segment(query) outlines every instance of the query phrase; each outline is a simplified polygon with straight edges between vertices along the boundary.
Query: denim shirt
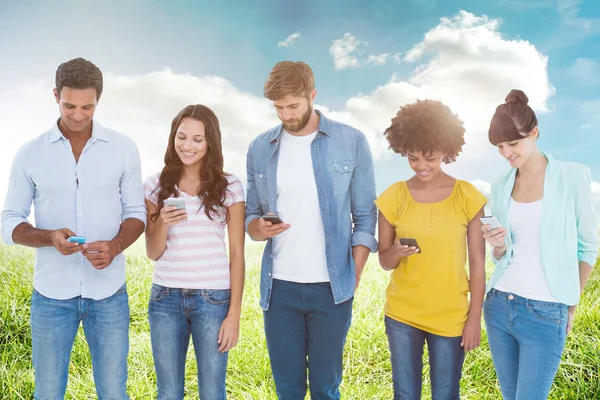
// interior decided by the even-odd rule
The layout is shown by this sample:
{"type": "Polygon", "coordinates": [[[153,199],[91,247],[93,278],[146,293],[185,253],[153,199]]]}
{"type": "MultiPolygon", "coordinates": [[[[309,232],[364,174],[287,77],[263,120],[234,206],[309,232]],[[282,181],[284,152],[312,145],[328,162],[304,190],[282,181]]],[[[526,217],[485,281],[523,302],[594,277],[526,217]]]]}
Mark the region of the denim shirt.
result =
{"type": "MultiPolygon", "coordinates": [[[[544,184],[541,236],[543,266],[552,295],[560,302],[570,306],[578,303],[580,295],[579,262],[585,262],[594,267],[598,254],[598,227],[593,196],[591,190],[591,176],[588,167],[577,163],[556,161],[550,154],[544,154],[548,161],[545,173],[544,184]]],[[[486,293],[491,290],[505,271],[513,254],[512,233],[509,225],[508,210],[517,170],[512,169],[497,178],[491,185],[492,203],[492,213],[507,231],[506,240],[506,253],[500,260],[492,259],[495,264],[495,270],[487,286],[486,293]]]]}
{"type": "MultiPolygon", "coordinates": [[[[321,112],[316,111],[320,117],[318,132],[311,145],[312,162],[326,243],[326,257],[331,286],[335,303],[339,304],[353,297],[356,283],[355,266],[352,254],[352,246],[362,245],[368,247],[372,253],[377,250],[377,242],[374,237],[375,233],[377,213],[374,201],[376,197],[373,163],[368,142],[361,132],[347,125],[327,119],[321,112]]],[[[277,170],[280,140],[283,127],[279,125],[256,138],[249,146],[247,161],[247,194],[245,228],[247,232],[249,222],[270,212],[277,214],[277,170]]],[[[261,293],[261,308],[268,310],[272,285],[273,249],[273,240],[269,239],[264,251],[262,262],[260,289],[261,293]]]]}
{"type": "MultiPolygon", "coordinates": [[[[27,223],[33,202],[35,215],[35,228],[50,230],[66,228],[81,236],[86,236],[87,243],[103,240],[111,240],[118,234],[122,220],[133,218],[146,223],[146,211],[138,150],[132,139],[102,126],[94,119],[92,127],[92,133],[76,164],[70,142],[64,136],[56,124],[47,132],[24,145],[15,156],[10,175],[8,191],[1,217],[1,229],[3,241],[10,245],[14,244],[12,236],[15,228],[22,223],[27,223]]],[[[94,268],[81,252],[66,256],[62,255],[53,246],[37,247],[33,286],[44,297],[63,300],[79,296],[99,300],[106,298],[116,293],[125,284],[125,257],[122,253],[116,256],[109,266],[101,270],[94,268]]]]}

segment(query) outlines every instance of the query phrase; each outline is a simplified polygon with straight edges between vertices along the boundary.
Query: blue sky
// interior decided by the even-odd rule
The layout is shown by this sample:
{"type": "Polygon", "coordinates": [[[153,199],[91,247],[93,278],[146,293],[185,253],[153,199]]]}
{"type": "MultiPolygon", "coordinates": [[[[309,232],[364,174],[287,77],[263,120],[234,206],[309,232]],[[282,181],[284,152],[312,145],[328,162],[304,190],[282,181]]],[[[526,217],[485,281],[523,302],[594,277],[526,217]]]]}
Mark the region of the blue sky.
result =
{"type": "MultiPolygon", "coordinates": [[[[600,182],[600,2],[587,0],[403,1],[392,0],[352,1],[176,1],[37,1],[19,2],[0,0],[0,48],[2,71],[0,78],[0,129],[8,142],[0,152],[0,181],[5,183],[12,156],[20,144],[49,128],[58,112],[51,93],[56,67],[63,61],[80,56],[90,59],[105,72],[105,91],[97,115],[99,121],[134,137],[142,154],[145,175],[159,170],[171,118],[184,106],[193,102],[205,103],[216,111],[223,125],[227,166],[235,173],[243,176],[245,149],[252,138],[277,122],[274,111],[262,97],[262,85],[272,65],[285,59],[306,61],[313,69],[317,78],[318,103],[327,115],[355,125],[367,134],[375,155],[378,191],[410,175],[405,159],[387,152],[381,134],[400,105],[417,98],[434,97],[446,102],[467,123],[467,147],[449,171],[460,179],[488,181],[508,166],[487,142],[486,129],[493,111],[512,87],[524,89],[537,112],[541,131],[540,147],[560,159],[582,162],[591,168],[593,181],[600,182]],[[293,34],[299,35],[295,40],[279,45],[293,34]]],[[[597,197],[600,202],[600,186],[596,184],[597,197]]]]}

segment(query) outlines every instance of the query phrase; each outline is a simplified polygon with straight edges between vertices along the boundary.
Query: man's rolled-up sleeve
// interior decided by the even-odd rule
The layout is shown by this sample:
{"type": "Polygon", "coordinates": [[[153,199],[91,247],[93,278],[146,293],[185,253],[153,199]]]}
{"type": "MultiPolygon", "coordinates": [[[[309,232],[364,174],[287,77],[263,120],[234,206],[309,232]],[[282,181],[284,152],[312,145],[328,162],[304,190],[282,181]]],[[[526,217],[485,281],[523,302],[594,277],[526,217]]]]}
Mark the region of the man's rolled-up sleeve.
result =
{"type": "Polygon", "coordinates": [[[146,225],[146,219],[147,212],[144,200],[144,192],[143,183],[141,175],[141,164],[139,152],[135,144],[131,140],[131,145],[126,158],[125,171],[120,180],[120,184],[122,211],[122,220],[133,218],[138,219],[146,225]]]}
{"type": "Polygon", "coordinates": [[[254,168],[252,158],[252,147],[253,143],[251,143],[248,150],[246,163],[247,165],[247,192],[245,216],[245,229],[251,239],[257,241],[249,234],[248,227],[252,220],[262,217],[263,211],[255,184],[254,177],[254,168]]]}
{"type": "Polygon", "coordinates": [[[352,247],[360,245],[368,247],[373,253],[377,251],[377,241],[375,238],[375,232],[377,221],[377,209],[375,204],[376,194],[374,171],[373,161],[369,145],[364,135],[361,132],[358,137],[357,154],[357,164],[354,171],[350,185],[351,197],[351,209],[353,224],[353,230],[351,242],[352,247]]]}

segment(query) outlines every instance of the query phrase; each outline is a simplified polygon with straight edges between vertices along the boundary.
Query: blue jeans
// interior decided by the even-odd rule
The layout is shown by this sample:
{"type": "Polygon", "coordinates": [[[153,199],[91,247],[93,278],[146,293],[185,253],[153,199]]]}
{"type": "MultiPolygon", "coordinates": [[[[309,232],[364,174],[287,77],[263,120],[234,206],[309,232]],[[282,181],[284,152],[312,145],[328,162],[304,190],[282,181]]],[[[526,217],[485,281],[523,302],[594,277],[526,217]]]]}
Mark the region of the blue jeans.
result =
{"type": "Polygon", "coordinates": [[[129,317],[128,297],[125,284],[114,295],[101,300],[77,297],[65,300],[50,299],[33,290],[31,305],[32,357],[35,374],[34,399],[39,400],[60,400],[64,398],[67,384],[70,355],[79,326],[81,321],[92,359],[93,373],[97,395],[100,400],[120,400],[128,398],[126,393],[129,317]]]}
{"type": "Polygon", "coordinates": [[[347,333],[351,323],[352,304],[353,298],[340,304],[335,305],[330,283],[297,283],[278,280],[273,280],[270,308],[264,312],[264,321],[266,338],[277,395],[280,400],[304,400],[307,389],[307,367],[310,385],[311,399],[316,400],[340,399],[339,386],[342,380],[342,368],[343,350],[347,333]]]}
{"type": "Polygon", "coordinates": [[[421,398],[422,384],[422,373],[423,365],[422,360],[425,340],[428,346],[432,393],[432,400],[450,400],[459,399],[461,373],[464,359],[464,350],[461,345],[462,337],[446,337],[433,334],[416,328],[385,316],[385,323],[391,355],[394,396],[394,400],[412,400],[421,398]]]}
{"type": "Polygon", "coordinates": [[[492,289],[487,295],[484,304],[484,316],[490,349],[504,400],[543,400],[547,399],[560,362],[566,339],[566,329],[568,314],[568,306],[564,304],[531,300],[512,294],[492,289]]]}
{"type": "Polygon", "coordinates": [[[230,299],[230,290],[188,289],[168,288],[153,283],[149,303],[149,318],[151,342],[156,371],[159,400],[183,399],[184,395],[185,363],[191,334],[196,357],[199,395],[202,400],[218,400],[226,398],[226,372],[228,353],[218,352],[218,336],[221,326],[229,311],[230,299]]]}

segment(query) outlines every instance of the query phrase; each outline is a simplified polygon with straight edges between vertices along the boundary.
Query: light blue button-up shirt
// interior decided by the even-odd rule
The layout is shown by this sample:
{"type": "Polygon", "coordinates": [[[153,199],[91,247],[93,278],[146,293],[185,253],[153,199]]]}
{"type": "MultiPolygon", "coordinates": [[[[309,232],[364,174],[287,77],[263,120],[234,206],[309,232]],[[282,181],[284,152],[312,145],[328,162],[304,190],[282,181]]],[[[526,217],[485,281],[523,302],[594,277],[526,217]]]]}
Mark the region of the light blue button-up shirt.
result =
{"type": "MultiPolygon", "coordinates": [[[[92,135],[85,146],[76,164],[70,143],[63,135],[56,124],[47,132],[24,145],[17,153],[13,162],[5,204],[1,217],[1,229],[3,241],[8,244],[14,244],[12,236],[15,228],[20,224],[26,222],[33,202],[36,228],[47,230],[68,228],[80,236],[85,236],[88,243],[103,240],[111,240],[118,234],[122,220],[133,218],[146,222],[146,215],[139,153],[135,144],[131,138],[105,128],[93,120],[92,135]]],[[[42,295],[55,299],[68,299],[79,296],[98,300],[112,296],[125,282],[125,257],[120,253],[107,268],[98,271],[80,252],[67,256],[62,255],[52,246],[36,248],[36,259],[33,286],[42,295]]]]}
{"type": "MultiPolygon", "coordinates": [[[[353,297],[356,283],[356,272],[352,251],[353,246],[362,245],[367,247],[373,252],[377,251],[377,242],[374,236],[377,220],[377,210],[374,202],[376,195],[373,163],[369,145],[364,135],[359,131],[347,125],[326,118],[321,112],[317,111],[320,116],[318,133],[311,145],[312,162],[326,243],[326,253],[327,267],[335,304],[339,304],[353,297]]],[[[279,153],[279,143],[283,126],[279,125],[256,138],[250,145],[247,160],[247,194],[245,227],[247,232],[250,221],[270,212],[277,214],[277,169],[279,153]]],[[[273,249],[273,239],[269,239],[263,255],[261,274],[261,308],[268,310],[272,285],[273,249]]]]}

